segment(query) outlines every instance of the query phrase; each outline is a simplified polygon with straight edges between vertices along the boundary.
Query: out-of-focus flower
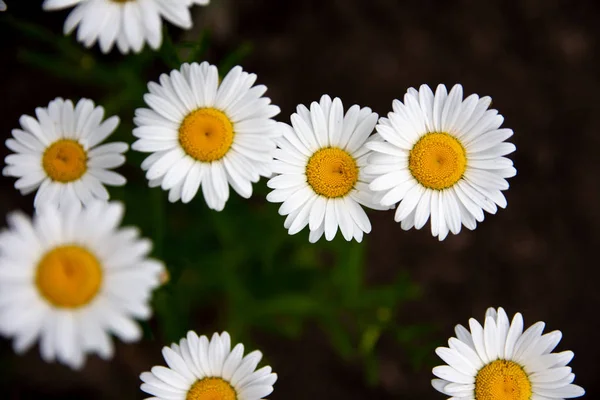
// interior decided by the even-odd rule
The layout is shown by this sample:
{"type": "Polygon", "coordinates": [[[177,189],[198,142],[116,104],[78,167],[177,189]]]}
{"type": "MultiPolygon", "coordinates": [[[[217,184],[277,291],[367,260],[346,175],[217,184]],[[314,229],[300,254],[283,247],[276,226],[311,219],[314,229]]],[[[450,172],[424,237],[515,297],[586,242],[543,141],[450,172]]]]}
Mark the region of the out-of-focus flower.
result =
{"type": "Polygon", "coordinates": [[[111,332],[125,342],[138,341],[143,333],[134,319],[148,319],[151,314],[149,303],[152,290],[159,285],[159,278],[164,268],[162,263],[146,257],[151,249],[151,241],[139,237],[137,228],[119,228],[124,209],[120,203],[110,203],[98,201],[85,208],[75,207],[58,209],[48,205],[38,210],[32,221],[18,211],[8,215],[9,229],[0,233],[0,334],[14,339],[14,351],[23,353],[39,340],[41,357],[48,362],[57,361],[74,368],[82,368],[87,353],[95,353],[106,359],[112,357],[113,351],[111,332]]]}
{"type": "Polygon", "coordinates": [[[121,53],[126,54],[132,51],[137,53],[141,51],[145,43],[149,44],[152,49],[158,49],[162,42],[162,18],[181,28],[188,29],[192,27],[192,21],[189,8],[194,4],[207,5],[210,0],[45,0],[43,4],[44,10],[52,11],[75,6],[67,18],[64,25],[64,34],[70,34],[77,27],[77,40],[87,47],[92,47],[97,41],[102,52],[106,53],[110,51],[116,43],[117,47],[121,53]]]}

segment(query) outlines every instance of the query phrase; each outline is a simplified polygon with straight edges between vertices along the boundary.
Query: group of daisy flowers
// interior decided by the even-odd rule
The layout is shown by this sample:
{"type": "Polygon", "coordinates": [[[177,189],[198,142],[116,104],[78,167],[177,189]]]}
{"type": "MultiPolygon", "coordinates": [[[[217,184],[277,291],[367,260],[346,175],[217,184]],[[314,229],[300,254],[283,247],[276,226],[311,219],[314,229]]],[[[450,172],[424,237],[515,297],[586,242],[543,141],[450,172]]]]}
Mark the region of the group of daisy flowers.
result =
{"type": "MultiPolygon", "coordinates": [[[[516,147],[506,141],[514,132],[501,127],[504,118],[489,107],[492,99],[474,94],[464,98],[460,84],[448,89],[440,84],[434,92],[426,85],[409,89],[402,100],[393,100],[391,113],[381,118],[368,107],[352,106],[345,110],[341,100],[325,95],[308,107],[300,104],[288,123],[273,120],[281,111],[264,96],[267,87],[255,84],[257,77],[235,66],[220,82],[218,68],[206,62],[186,64],[150,83],[144,100],[148,107],[135,110],[132,150],[151,154],[141,163],[150,187],[162,187],[171,202],[189,203],[200,191],[209,209],[224,210],[231,188],[245,199],[252,195],[252,185],[262,177],[268,178],[268,202],[282,203],[279,212],[290,235],[309,227],[309,241],[332,240],[339,231],[346,240],[361,240],[372,228],[364,207],[379,210],[395,209],[395,219],[403,229],[422,228],[429,219],[432,234],[442,240],[451,232],[458,235],[463,225],[472,231],[484,218],[484,210],[492,214],[507,205],[503,192],[516,171],[508,157],[516,147]]],[[[119,227],[125,210],[121,203],[110,201],[106,186],[125,185],[125,178],[112,170],[124,164],[127,142],[103,143],[120,124],[117,115],[104,119],[104,109],[85,98],[76,103],[58,98],[35,110],[36,118],[24,114],[5,145],[15,153],[5,157],[4,175],[18,178],[14,186],[23,194],[35,193],[33,219],[18,211],[7,215],[9,228],[0,233],[0,334],[13,339],[15,353],[22,353],[39,341],[41,357],[48,362],[56,361],[80,369],[88,352],[108,360],[114,352],[110,333],[127,342],[139,341],[143,333],[135,320],[149,320],[151,292],[162,284],[166,269],[162,262],[148,257],[153,244],[132,227],[119,227]]],[[[579,397],[585,394],[567,365],[573,357],[572,351],[552,352],[562,338],[559,331],[543,334],[544,323],[539,322],[524,330],[523,318],[518,312],[510,322],[505,310],[489,308],[483,325],[471,318],[468,330],[460,324],[446,346],[435,351],[447,365],[434,367],[432,387],[456,400],[541,400],[579,397]]],[[[161,400],[258,400],[270,394],[278,377],[268,365],[257,370],[262,354],[257,350],[244,356],[244,345],[233,346],[227,331],[209,338],[190,331],[179,343],[162,349],[168,367],[156,366],[141,374],[142,390],[161,400]]],[[[134,12],[151,19],[146,12],[156,5],[156,16],[174,20],[195,1],[177,0],[172,6],[160,0],[46,0],[47,8],[77,5],[64,26],[68,32],[80,23],[78,38],[90,47],[97,40],[105,53],[116,43],[122,52],[139,51],[146,40],[154,49],[161,44],[160,29],[132,34],[125,25],[106,36],[101,26],[89,27],[83,17],[102,5],[125,21],[134,12]]]]}

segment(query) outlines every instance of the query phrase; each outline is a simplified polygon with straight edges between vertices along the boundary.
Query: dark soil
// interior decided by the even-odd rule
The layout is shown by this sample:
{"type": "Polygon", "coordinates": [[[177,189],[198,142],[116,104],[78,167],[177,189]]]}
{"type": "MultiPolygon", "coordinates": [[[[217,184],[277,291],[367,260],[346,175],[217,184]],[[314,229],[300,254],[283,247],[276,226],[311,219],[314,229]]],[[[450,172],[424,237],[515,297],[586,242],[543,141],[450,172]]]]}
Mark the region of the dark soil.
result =
{"type": "MultiPolygon", "coordinates": [[[[600,386],[595,365],[599,358],[597,315],[600,299],[597,253],[600,245],[600,155],[600,66],[599,47],[600,2],[589,0],[442,1],[374,0],[287,1],[277,0],[217,0],[207,9],[198,8],[196,26],[210,26],[216,48],[224,53],[249,40],[255,48],[244,63],[245,69],[256,72],[286,121],[296,105],[316,100],[324,93],[343,98],[345,105],[368,105],[383,116],[391,109],[391,102],[412,86],[462,83],[466,92],[491,95],[507,126],[513,129],[517,151],[512,157],[519,172],[507,194],[508,208],[486,218],[474,232],[465,231],[440,243],[427,230],[404,232],[393,220],[393,212],[372,214],[373,232],[369,237],[369,283],[385,282],[405,268],[424,290],[422,298],[407,305],[398,317],[407,323],[434,325],[433,339],[442,346],[456,323],[466,323],[471,315],[481,319],[488,306],[504,306],[509,313],[523,312],[527,325],[539,320],[547,321],[547,330],[559,329],[565,335],[558,349],[575,351],[572,368],[589,399],[600,398],[600,386]]],[[[359,365],[345,365],[332,352],[316,328],[294,344],[271,337],[256,338],[280,377],[272,399],[444,399],[430,387],[430,365],[415,370],[394,341],[384,338],[379,347],[382,384],[378,387],[367,387],[359,365]]],[[[96,399],[141,399],[137,378],[139,371],[161,361],[158,342],[118,346],[116,360],[109,364],[93,358],[81,374],[41,363],[35,350],[22,357],[13,357],[7,340],[0,345],[12,368],[3,371],[1,398],[96,399]]],[[[1,127],[5,138],[16,125],[19,116],[59,95],[89,95],[13,61],[21,38],[4,36],[1,84],[3,90],[1,127]]],[[[1,209],[26,208],[12,188],[14,181],[1,178],[1,209]]],[[[35,8],[29,15],[24,4],[14,11],[60,30],[64,14],[44,15],[35,8]]]]}

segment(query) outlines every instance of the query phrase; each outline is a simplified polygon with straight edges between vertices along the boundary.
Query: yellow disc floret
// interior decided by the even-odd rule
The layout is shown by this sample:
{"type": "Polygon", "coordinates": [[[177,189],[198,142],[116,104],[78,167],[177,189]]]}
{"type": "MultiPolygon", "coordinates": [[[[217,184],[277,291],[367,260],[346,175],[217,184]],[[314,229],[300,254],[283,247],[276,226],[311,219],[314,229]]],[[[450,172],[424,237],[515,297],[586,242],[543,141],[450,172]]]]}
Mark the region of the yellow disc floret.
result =
{"type": "Polygon", "coordinates": [[[236,390],[227,382],[221,378],[213,377],[209,377],[196,381],[187,393],[186,400],[237,400],[236,390]]]}
{"type": "Polygon", "coordinates": [[[90,302],[99,291],[102,281],[102,271],[101,266],[96,257],[86,249],[75,245],[67,245],[54,248],[44,255],[38,265],[36,275],[36,285],[41,295],[52,304],[58,307],[69,308],[75,308],[83,306],[90,302]]]}
{"type": "Polygon", "coordinates": [[[179,129],[179,142],[186,153],[193,158],[202,162],[210,162],[219,160],[228,152],[233,142],[234,133],[233,129],[233,125],[229,118],[221,111],[214,108],[202,108],[194,111],[185,117],[179,129]]]}
{"type": "Polygon", "coordinates": [[[68,139],[62,139],[55,142],[48,147],[44,153],[42,159],[42,165],[46,173],[52,180],[65,183],[77,180],[87,171],[87,154],[81,144],[74,140],[68,139]]]}
{"type": "Polygon", "coordinates": [[[441,190],[451,187],[461,179],[465,171],[467,162],[466,153],[464,148],[460,142],[455,137],[445,133],[429,133],[419,139],[419,140],[410,151],[409,158],[409,167],[410,171],[416,180],[423,186],[430,189],[441,190]]]}
{"type": "Polygon", "coordinates": [[[358,179],[359,171],[355,159],[347,152],[339,148],[331,147],[323,148],[314,153],[309,160],[306,167],[306,174],[308,183],[317,194],[330,198],[342,197],[348,194],[354,187],[358,179]]]}
{"type": "Polygon", "coordinates": [[[496,360],[483,367],[477,374],[475,384],[475,400],[530,400],[532,393],[531,382],[522,367],[513,361],[503,360],[496,360]]]}

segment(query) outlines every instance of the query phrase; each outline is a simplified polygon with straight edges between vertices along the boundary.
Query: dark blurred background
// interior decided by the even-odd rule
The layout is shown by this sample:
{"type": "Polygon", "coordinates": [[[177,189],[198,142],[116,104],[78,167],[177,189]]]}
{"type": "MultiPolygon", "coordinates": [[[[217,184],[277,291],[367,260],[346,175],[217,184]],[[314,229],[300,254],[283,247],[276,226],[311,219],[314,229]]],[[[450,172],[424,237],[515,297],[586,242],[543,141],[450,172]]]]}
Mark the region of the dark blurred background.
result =
{"type": "MultiPolygon", "coordinates": [[[[213,63],[243,45],[243,68],[259,75],[258,82],[268,85],[267,95],[283,110],[279,118],[286,122],[298,103],[308,104],[325,93],[342,98],[345,105],[367,105],[383,116],[391,109],[391,102],[412,86],[462,83],[466,94],[489,95],[505,120],[504,126],[513,129],[517,152],[511,155],[519,172],[506,193],[508,208],[490,216],[472,232],[466,230],[439,243],[425,230],[404,232],[393,220],[393,212],[371,212],[373,230],[363,245],[366,250],[366,284],[376,286],[390,281],[400,271],[406,271],[421,293],[394,311],[392,318],[401,325],[425,327],[423,333],[404,346],[384,333],[374,346],[377,380],[365,379],[364,364],[351,358],[343,359],[333,351],[318,324],[308,324],[294,341],[260,329],[252,333],[253,345],[261,349],[279,377],[272,399],[444,399],[430,387],[431,368],[439,363],[431,349],[446,342],[456,323],[465,323],[472,316],[481,320],[487,306],[503,306],[510,315],[522,311],[527,326],[541,319],[547,323],[547,331],[560,329],[564,337],[557,350],[573,350],[575,382],[587,389],[587,398],[600,398],[597,363],[600,358],[598,312],[600,305],[598,262],[600,203],[600,58],[598,54],[600,2],[593,0],[444,1],[364,0],[214,0],[209,7],[194,7],[195,28],[187,33],[168,28],[175,39],[193,38],[205,27],[212,32],[205,58],[213,63]],[[413,342],[432,351],[415,363],[408,355],[413,342]]],[[[64,367],[42,363],[36,347],[22,357],[14,356],[7,340],[0,341],[0,397],[4,399],[123,399],[142,398],[137,374],[162,361],[160,349],[167,339],[158,334],[135,345],[117,345],[116,357],[109,363],[91,356],[83,372],[73,372],[64,367]]],[[[0,20],[2,111],[0,126],[3,139],[17,126],[20,114],[30,114],[57,96],[76,98],[103,95],[101,87],[74,83],[36,66],[21,52],[49,46],[26,35],[4,16],[0,20]]],[[[38,1],[8,1],[8,15],[61,34],[66,12],[43,13],[38,1]]],[[[32,197],[21,197],[13,187],[14,179],[0,178],[0,214],[16,208],[31,210],[32,197]]],[[[224,328],[217,325],[219,310],[200,309],[190,327],[205,334],[224,328]]],[[[147,70],[148,80],[169,69],[154,62],[147,70]]],[[[107,58],[116,64],[125,58],[116,52],[107,58]]],[[[135,174],[130,166],[122,171],[127,176],[135,174]]],[[[132,119],[129,113],[120,114],[122,120],[132,119]]],[[[2,159],[8,150],[0,147],[2,159]]]]}

